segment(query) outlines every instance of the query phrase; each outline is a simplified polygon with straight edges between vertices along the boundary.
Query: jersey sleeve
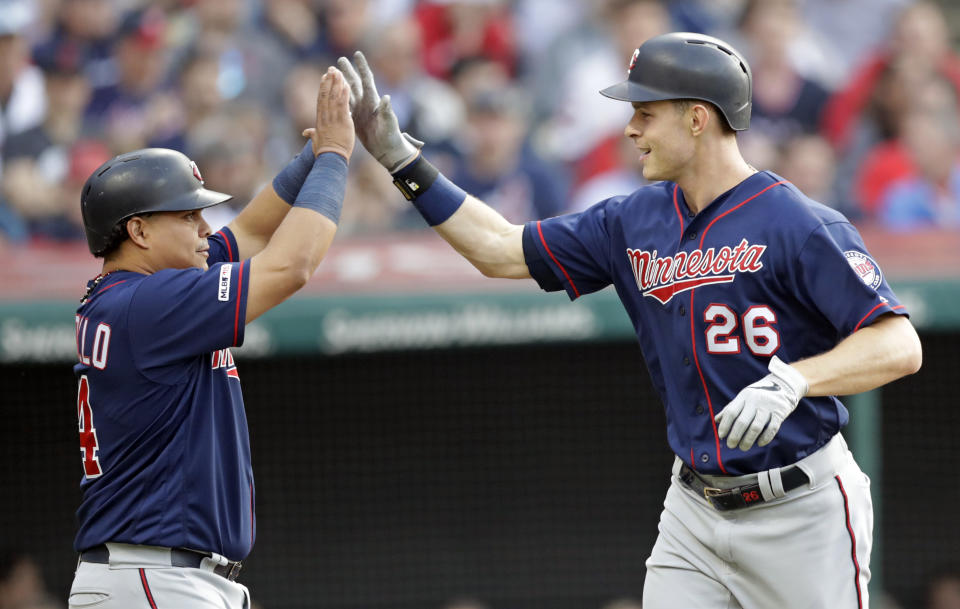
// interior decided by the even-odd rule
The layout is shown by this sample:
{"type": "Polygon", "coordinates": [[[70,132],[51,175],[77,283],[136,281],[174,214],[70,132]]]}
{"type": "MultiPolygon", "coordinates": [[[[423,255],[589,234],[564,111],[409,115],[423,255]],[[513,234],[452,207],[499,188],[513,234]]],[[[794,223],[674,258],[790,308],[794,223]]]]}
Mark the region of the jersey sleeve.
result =
{"type": "Polygon", "coordinates": [[[545,291],[565,290],[572,301],[582,295],[600,290],[612,282],[606,204],[614,199],[608,199],[589,208],[585,211],[527,223],[523,233],[523,245],[525,260],[531,275],[545,291]]]}
{"type": "Polygon", "coordinates": [[[197,269],[176,270],[166,269],[155,273],[144,280],[132,297],[128,319],[129,329],[137,366],[142,370],[158,368],[219,349],[243,344],[249,276],[250,260],[236,263],[217,263],[204,272],[197,269]]]}
{"type": "Polygon", "coordinates": [[[224,227],[208,238],[209,251],[208,264],[210,266],[220,262],[239,262],[238,246],[235,237],[229,228],[224,227]]]}
{"type": "Polygon", "coordinates": [[[797,262],[794,266],[797,293],[810,300],[813,304],[833,325],[841,336],[846,336],[872,323],[881,315],[892,312],[906,315],[907,311],[890,288],[879,266],[869,254],[857,230],[848,222],[836,222],[822,225],[813,231],[802,247],[797,262]]]}

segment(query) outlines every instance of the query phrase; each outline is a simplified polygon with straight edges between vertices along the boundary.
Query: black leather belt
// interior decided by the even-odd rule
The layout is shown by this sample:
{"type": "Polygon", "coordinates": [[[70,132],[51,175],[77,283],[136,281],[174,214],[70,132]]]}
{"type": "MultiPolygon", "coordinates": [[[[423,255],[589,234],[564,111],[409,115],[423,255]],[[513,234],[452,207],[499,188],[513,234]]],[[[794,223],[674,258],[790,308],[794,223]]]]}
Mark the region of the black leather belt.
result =
{"type": "MultiPolygon", "coordinates": [[[[709,486],[706,481],[702,478],[686,464],[682,464],[678,476],[681,482],[698,494],[702,494],[709,503],[719,511],[726,511],[739,509],[765,502],[759,483],[752,483],[728,489],[721,489],[709,486]]],[[[791,466],[781,469],[781,478],[784,492],[788,492],[810,482],[808,476],[800,467],[791,466]]]]}
{"type": "MultiPolygon", "coordinates": [[[[179,567],[200,568],[204,558],[211,558],[212,554],[208,552],[203,552],[181,548],[170,548],[170,566],[179,567]]],[[[79,559],[83,562],[109,564],[109,551],[106,545],[100,545],[81,552],[79,559]]],[[[214,573],[234,582],[240,571],[242,565],[241,561],[231,562],[224,565],[218,565],[213,569],[214,573]]]]}

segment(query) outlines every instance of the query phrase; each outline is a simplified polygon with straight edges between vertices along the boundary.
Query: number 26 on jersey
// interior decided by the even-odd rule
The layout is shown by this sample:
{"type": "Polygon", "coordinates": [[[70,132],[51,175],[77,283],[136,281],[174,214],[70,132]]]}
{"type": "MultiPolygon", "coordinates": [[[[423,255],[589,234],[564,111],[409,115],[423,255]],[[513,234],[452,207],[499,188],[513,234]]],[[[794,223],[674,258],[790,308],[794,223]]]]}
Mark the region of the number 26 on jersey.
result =
{"type": "Polygon", "coordinates": [[[774,325],[777,321],[776,315],[770,307],[765,305],[753,305],[740,316],[727,304],[712,303],[704,309],[704,322],[709,324],[706,329],[706,343],[708,354],[736,354],[742,352],[742,342],[755,356],[769,356],[775,353],[780,345],[780,337],[774,325]]]}

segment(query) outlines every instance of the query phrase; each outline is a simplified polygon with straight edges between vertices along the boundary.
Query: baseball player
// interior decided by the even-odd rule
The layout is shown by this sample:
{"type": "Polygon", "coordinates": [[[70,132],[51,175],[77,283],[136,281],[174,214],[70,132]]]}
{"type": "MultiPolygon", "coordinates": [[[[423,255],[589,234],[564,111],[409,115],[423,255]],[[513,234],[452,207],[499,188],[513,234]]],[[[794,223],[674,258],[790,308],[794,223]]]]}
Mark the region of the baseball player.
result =
{"type": "Polygon", "coordinates": [[[239,373],[229,348],[243,344],[245,324],[292,295],[310,278],[334,237],[344,194],[347,165],[355,138],[348,107],[349,90],[340,72],[331,67],[320,83],[315,127],[303,132],[311,138],[300,154],[228,226],[213,235],[200,210],[227,201],[230,196],[205,189],[198,166],[177,151],[148,148],[115,157],[97,169],[83,187],[81,206],[90,251],[104,260],[102,272],[91,281],[75,317],[79,363],[75,366],[83,499],[78,511],[79,530],[74,543],[80,557],[69,600],[70,608],[248,608],[249,591],[235,580],[256,538],[255,491],[239,373]]]}
{"type": "Polygon", "coordinates": [[[868,483],[839,434],[849,413],[836,396],[866,391],[918,370],[922,356],[918,336],[853,226],[837,212],[811,200],[778,175],[753,169],[740,155],[735,132],[748,128],[751,108],[751,72],[741,54],[719,39],[694,34],[672,33],[650,39],[633,52],[626,81],[602,90],[603,95],[631,103],[635,113],[624,130],[635,146],[650,186],[600,202],[581,212],[515,226],[446,179],[420,154],[416,140],[400,133],[388,97],[380,98],[362,53],[338,62],[351,86],[354,123],[362,143],[392,174],[396,185],[444,239],[488,277],[534,278],[545,291],[564,290],[572,300],[612,284],[632,321],[652,380],[666,411],[668,441],[676,456],[656,543],[647,562],[643,601],[644,609],[685,608],[866,607],[873,517],[868,483]]]}

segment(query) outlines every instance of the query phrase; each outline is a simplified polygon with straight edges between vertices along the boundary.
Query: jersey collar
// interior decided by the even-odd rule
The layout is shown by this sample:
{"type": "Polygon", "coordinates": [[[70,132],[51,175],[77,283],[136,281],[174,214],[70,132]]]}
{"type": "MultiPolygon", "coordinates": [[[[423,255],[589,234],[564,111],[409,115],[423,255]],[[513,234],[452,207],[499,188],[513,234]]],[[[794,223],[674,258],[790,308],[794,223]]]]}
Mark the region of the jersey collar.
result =
{"type": "Polygon", "coordinates": [[[690,223],[702,217],[713,217],[729,203],[737,203],[753,196],[772,184],[784,179],[769,171],[759,171],[746,178],[738,184],[721,194],[712,201],[698,214],[690,217],[690,209],[686,203],[682,189],[676,186],[676,198],[678,209],[678,214],[686,218],[690,223]]]}

